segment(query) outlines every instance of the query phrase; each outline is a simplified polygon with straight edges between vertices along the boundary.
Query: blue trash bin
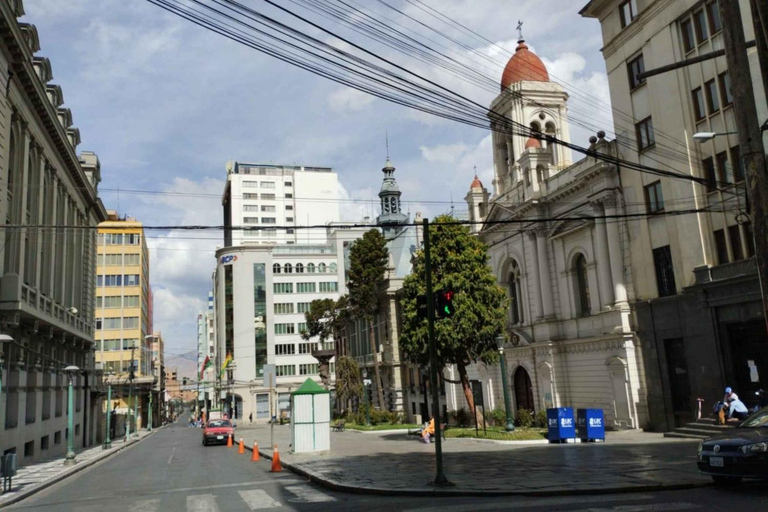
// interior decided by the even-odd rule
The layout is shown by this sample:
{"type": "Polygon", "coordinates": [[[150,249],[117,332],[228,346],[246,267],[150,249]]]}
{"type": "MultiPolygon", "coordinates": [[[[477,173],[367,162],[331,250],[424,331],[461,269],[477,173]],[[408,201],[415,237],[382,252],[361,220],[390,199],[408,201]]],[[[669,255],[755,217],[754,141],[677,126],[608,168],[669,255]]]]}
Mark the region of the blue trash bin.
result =
{"type": "Polygon", "coordinates": [[[604,414],[602,409],[577,409],[577,424],[578,436],[582,442],[593,442],[598,440],[605,441],[605,431],[604,414]]]}
{"type": "Polygon", "coordinates": [[[551,442],[562,442],[568,439],[575,439],[576,433],[573,409],[569,407],[547,409],[548,440],[551,442]]]}

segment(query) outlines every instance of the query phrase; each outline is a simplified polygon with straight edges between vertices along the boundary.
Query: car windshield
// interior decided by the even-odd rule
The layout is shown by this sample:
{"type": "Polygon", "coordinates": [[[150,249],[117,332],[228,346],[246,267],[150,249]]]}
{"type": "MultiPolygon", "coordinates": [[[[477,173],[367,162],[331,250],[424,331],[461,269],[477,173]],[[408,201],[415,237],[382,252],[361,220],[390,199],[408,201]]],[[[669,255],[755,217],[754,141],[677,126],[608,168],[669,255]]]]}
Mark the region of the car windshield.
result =
{"type": "Polygon", "coordinates": [[[739,426],[743,428],[768,428],[768,408],[764,408],[746,420],[739,426]]]}
{"type": "Polygon", "coordinates": [[[209,428],[230,427],[231,423],[227,420],[211,420],[213,421],[209,421],[208,426],[209,428]]]}

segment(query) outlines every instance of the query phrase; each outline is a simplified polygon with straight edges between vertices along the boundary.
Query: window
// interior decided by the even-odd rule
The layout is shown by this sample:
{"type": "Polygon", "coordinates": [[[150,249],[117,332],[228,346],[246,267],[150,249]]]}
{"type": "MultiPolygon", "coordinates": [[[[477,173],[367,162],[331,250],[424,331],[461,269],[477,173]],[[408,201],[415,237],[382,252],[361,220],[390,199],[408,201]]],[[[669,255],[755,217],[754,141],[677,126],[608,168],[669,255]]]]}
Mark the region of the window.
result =
{"type": "Polygon", "coordinates": [[[740,232],[738,225],[733,225],[728,227],[728,233],[730,238],[730,242],[733,256],[733,261],[739,261],[745,258],[742,247],[740,232]]]}
{"type": "Polygon", "coordinates": [[[714,192],[717,188],[717,178],[715,170],[714,162],[712,158],[707,158],[702,161],[702,165],[704,173],[704,178],[709,181],[706,184],[707,192],[714,192]]]}
{"type": "MultiPolygon", "coordinates": [[[[290,228],[288,229],[286,229],[286,234],[294,234],[294,229],[290,228]]],[[[292,242],[287,242],[290,243],[294,243],[292,242]]]]}
{"type": "Polygon", "coordinates": [[[706,113],[702,88],[698,87],[692,91],[692,95],[695,119],[697,122],[700,121],[706,117],[706,113]]]}
{"type": "Polygon", "coordinates": [[[307,331],[307,323],[303,322],[300,323],[299,322],[297,328],[299,333],[302,333],[307,331]]]}
{"type": "Polygon", "coordinates": [[[274,264],[273,265],[273,273],[276,274],[280,274],[281,272],[281,268],[280,264],[276,263],[274,264]]]}
{"type": "Polygon", "coordinates": [[[293,293],[293,283],[273,283],[273,292],[277,294],[293,293]]]}
{"type": "Polygon", "coordinates": [[[338,273],[337,272],[337,264],[335,263],[331,263],[328,268],[328,272],[334,274],[338,273]]]}
{"type": "Polygon", "coordinates": [[[276,237],[277,233],[277,230],[273,228],[264,228],[263,231],[264,236],[268,238],[272,238],[276,237]]]}
{"type": "Polygon", "coordinates": [[[708,112],[711,115],[719,111],[719,100],[718,96],[717,87],[715,80],[714,79],[706,82],[705,87],[707,99],[708,112]]]}
{"type": "Polygon", "coordinates": [[[645,79],[637,76],[645,71],[643,55],[642,54],[628,62],[627,66],[629,78],[630,89],[632,90],[645,83],[645,79]]]}
{"type": "Polygon", "coordinates": [[[295,324],[291,323],[275,323],[274,326],[276,335],[293,334],[295,333],[295,324]]]}
{"type": "Polygon", "coordinates": [[[131,274],[133,275],[124,275],[124,282],[125,286],[139,286],[140,281],[139,279],[139,275],[135,274],[131,274]]]}
{"type": "Polygon", "coordinates": [[[292,182],[288,181],[287,181],[283,184],[287,187],[292,187],[292,182]]]}
{"type": "Polygon", "coordinates": [[[244,205],[243,207],[243,211],[246,212],[258,212],[259,210],[259,206],[257,205],[244,205]]]}
{"type": "Polygon", "coordinates": [[[309,263],[306,268],[307,272],[308,273],[312,274],[316,272],[316,269],[315,264],[311,263],[309,263]]]}
{"type": "Polygon", "coordinates": [[[128,245],[139,245],[140,241],[140,235],[138,234],[126,234],[125,237],[125,244],[128,245]]]}
{"type": "Polygon", "coordinates": [[[261,208],[261,212],[274,212],[276,211],[276,207],[273,205],[262,205],[261,208]]]}
{"type": "Polygon", "coordinates": [[[266,200],[274,200],[275,198],[275,194],[273,193],[265,193],[261,194],[261,199],[266,200]]]}
{"type": "Polygon", "coordinates": [[[246,224],[258,224],[259,220],[259,218],[257,217],[244,217],[243,219],[243,223],[246,224]]]}
{"type": "Polygon", "coordinates": [[[619,5],[621,23],[621,27],[623,28],[629,25],[637,16],[637,0],[628,0],[619,5]]]}
{"type": "Polygon", "coordinates": [[[690,52],[695,48],[694,31],[692,22],[688,18],[681,23],[681,29],[683,42],[683,46],[686,53],[690,52]]]}
{"type": "Polygon", "coordinates": [[[140,305],[140,298],[137,294],[136,296],[124,296],[123,301],[123,306],[127,308],[134,307],[139,307],[140,305]]]}
{"type": "Polygon", "coordinates": [[[710,24],[711,32],[714,35],[722,30],[722,22],[720,16],[720,11],[718,1],[708,3],[706,7],[709,20],[710,24]]]}
{"type": "Polygon", "coordinates": [[[297,313],[305,313],[309,311],[310,309],[310,303],[308,302],[305,302],[301,303],[297,303],[297,313]]]}
{"type": "Polygon", "coordinates": [[[722,73],[718,77],[719,84],[720,90],[720,94],[723,101],[723,107],[727,107],[733,104],[733,98],[731,93],[730,80],[730,76],[727,71],[722,73]]]}
{"type": "Polygon", "coordinates": [[[636,126],[638,145],[638,149],[641,151],[655,144],[655,140],[653,130],[653,126],[651,117],[649,117],[639,122],[636,126]]]}
{"type": "Polygon", "coordinates": [[[139,327],[139,318],[137,317],[128,317],[123,319],[123,328],[126,329],[135,329],[139,327]]]}
{"type": "Polygon", "coordinates": [[[719,265],[725,264],[729,262],[727,246],[725,234],[724,230],[720,229],[713,232],[715,244],[718,260],[719,265]]]}
{"type": "Polygon", "coordinates": [[[740,146],[735,146],[730,149],[731,157],[731,161],[733,166],[734,174],[734,178],[735,182],[739,182],[744,180],[745,176],[744,168],[742,158],[741,160],[740,146]]]}
{"type": "Polygon", "coordinates": [[[291,193],[286,193],[285,196],[285,198],[293,198],[293,194],[291,193]]]}
{"type": "Polygon", "coordinates": [[[573,270],[575,278],[576,292],[576,308],[577,316],[582,317],[590,316],[590,301],[588,284],[587,265],[586,257],[582,254],[579,254],[575,257],[573,270]]]}
{"type": "Polygon", "coordinates": [[[121,266],[123,263],[123,254],[105,254],[104,257],[104,266],[121,266]]]}
{"type": "Polygon", "coordinates": [[[120,296],[107,296],[105,297],[97,297],[97,307],[102,308],[109,309],[118,308],[122,307],[122,301],[120,296]]]}
{"type": "Polygon", "coordinates": [[[336,282],[320,282],[319,285],[319,292],[323,293],[336,292],[338,291],[338,283],[336,282]]]}
{"type": "Polygon", "coordinates": [[[275,182],[265,182],[263,181],[260,183],[261,187],[261,188],[270,189],[274,189],[275,187],[275,182]]]}
{"type": "Polygon", "coordinates": [[[274,217],[262,217],[261,219],[261,223],[264,224],[276,224],[276,218],[274,217]]]}
{"type": "Polygon", "coordinates": [[[300,364],[299,375],[314,375],[318,373],[318,363],[312,363],[310,364],[300,364]]]}
{"type": "Polygon", "coordinates": [[[97,321],[97,329],[109,330],[122,329],[122,317],[107,317],[97,321]]]}
{"type": "Polygon", "coordinates": [[[297,292],[300,293],[315,293],[316,291],[316,283],[312,282],[308,282],[310,283],[297,283],[297,292]]]}
{"type": "Polygon", "coordinates": [[[704,43],[708,38],[708,23],[707,16],[703,8],[696,12],[695,12],[693,16],[695,24],[697,43],[700,44],[704,43]]]}
{"type": "Polygon", "coordinates": [[[310,354],[312,351],[313,346],[317,344],[313,343],[300,343],[299,346],[299,354],[310,354]]]}
{"type": "Polygon", "coordinates": [[[286,263],[284,266],[284,271],[286,274],[290,274],[293,273],[293,268],[291,264],[290,263],[286,263]]]}
{"type": "Polygon", "coordinates": [[[722,183],[727,183],[731,182],[728,171],[728,156],[726,151],[716,154],[717,172],[717,176],[718,180],[722,183]]]}
{"type": "Polygon", "coordinates": [[[293,211],[293,206],[291,205],[287,205],[286,207],[285,205],[285,210],[288,211],[293,211]]]}
{"type": "Polygon", "coordinates": [[[523,309],[521,301],[522,295],[522,291],[521,270],[516,260],[512,260],[510,268],[509,279],[508,283],[509,291],[511,319],[512,324],[519,324],[523,322],[523,309]]]}
{"type": "Polygon", "coordinates": [[[657,181],[649,185],[645,186],[645,196],[646,206],[648,213],[656,213],[664,210],[664,203],[661,182],[657,181]]]}
{"type": "Polygon", "coordinates": [[[244,193],[243,195],[243,199],[250,200],[254,200],[258,199],[258,194],[254,193],[244,193]]]}
{"type": "Polygon", "coordinates": [[[106,233],[104,236],[104,241],[105,245],[123,245],[123,235],[114,233],[106,233]]]}
{"type": "Polygon", "coordinates": [[[275,344],[275,355],[291,355],[295,354],[295,344],[275,344]]]}
{"type": "Polygon", "coordinates": [[[296,273],[304,273],[304,265],[301,263],[297,263],[295,267],[296,273]]]}
{"type": "Polygon", "coordinates": [[[99,282],[97,286],[115,287],[122,286],[122,281],[123,275],[104,275],[106,276],[99,276],[99,280],[100,282],[102,277],[104,278],[103,283],[99,282]]]}
{"type": "Polygon", "coordinates": [[[294,307],[293,303],[274,303],[274,310],[275,314],[290,314],[294,313],[294,307]]]}
{"type": "Polygon", "coordinates": [[[327,268],[325,263],[320,263],[318,266],[318,273],[325,273],[327,268]]]}
{"type": "Polygon", "coordinates": [[[244,181],[246,180],[242,181],[242,186],[245,188],[258,188],[258,182],[254,181],[244,181]]]}
{"type": "Polygon", "coordinates": [[[656,274],[658,293],[660,297],[672,295],[676,294],[676,287],[672,260],[671,255],[670,247],[669,245],[653,249],[653,256],[656,274]]]}
{"type": "Polygon", "coordinates": [[[125,266],[138,265],[140,264],[140,255],[138,254],[125,254],[124,257],[124,264],[125,266]]]}
{"type": "Polygon", "coordinates": [[[294,218],[292,217],[286,217],[286,222],[294,222],[294,218]]]}
{"type": "Polygon", "coordinates": [[[278,377],[287,376],[295,376],[296,372],[295,365],[276,365],[276,374],[278,377]]]}

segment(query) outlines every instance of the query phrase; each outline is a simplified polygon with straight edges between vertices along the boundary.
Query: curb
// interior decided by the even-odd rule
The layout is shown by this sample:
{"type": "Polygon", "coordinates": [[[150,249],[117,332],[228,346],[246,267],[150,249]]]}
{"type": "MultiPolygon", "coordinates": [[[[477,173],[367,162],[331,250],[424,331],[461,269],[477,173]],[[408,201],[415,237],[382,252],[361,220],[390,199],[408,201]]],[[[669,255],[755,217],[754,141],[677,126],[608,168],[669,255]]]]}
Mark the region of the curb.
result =
{"type": "Polygon", "coordinates": [[[83,463],[79,463],[70,469],[35,485],[32,487],[7,500],[0,502],[0,509],[4,508],[23,500],[84,470],[118,453],[128,449],[143,441],[145,439],[152,436],[156,432],[168,425],[164,425],[155,429],[140,439],[131,441],[129,444],[120,446],[119,448],[114,447],[104,453],[104,455],[96,457],[83,463]]]}
{"type": "MultiPolygon", "coordinates": [[[[687,490],[714,486],[712,482],[693,482],[677,484],[660,484],[636,486],[622,486],[609,488],[589,489],[569,489],[533,491],[475,490],[463,490],[447,488],[417,489],[395,489],[387,488],[349,485],[325,477],[317,473],[305,469],[297,465],[281,460],[282,466],[292,472],[324,487],[335,491],[363,495],[418,497],[498,497],[511,496],[534,497],[551,497],[637,493],[665,491],[687,490]]],[[[272,461],[272,453],[259,449],[260,456],[272,461]]],[[[245,446],[247,450],[252,451],[252,447],[245,446]]]]}

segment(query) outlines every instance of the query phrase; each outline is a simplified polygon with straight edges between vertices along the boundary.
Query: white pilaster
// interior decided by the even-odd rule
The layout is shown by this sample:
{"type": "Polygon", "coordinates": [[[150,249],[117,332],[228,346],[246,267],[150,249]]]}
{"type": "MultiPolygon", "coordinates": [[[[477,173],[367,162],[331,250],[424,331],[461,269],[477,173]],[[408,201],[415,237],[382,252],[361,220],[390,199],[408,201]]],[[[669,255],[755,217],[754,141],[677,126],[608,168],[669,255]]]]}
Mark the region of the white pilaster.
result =
{"type": "Polygon", "coordinates": [[[604,210],[601,203],[595,201],[592,205],[596,214],[595,225],[596,251],[596,260],[598,272],[598,283],[600,295],[600,304],[604,308],[613,306],[615,299],[611,276],[610,259],[606,222],[604,218],[604,210]]]}
{"type": "Polygon", "coordinates": [[[554,313],[552,289],[548,260],[546,230],[539,228],[536,232],[537,251],[539,275],[539,280],[541,287],[541,296],[543,308],[543,317],[551,317],[554,313]]]}
{"type": "Polygon", "coordinates": [[[531,273],[529,274],[533,290],[535,310],[535,314],[532,318],[541,318],[544,314],[542,304],[542,293],[540,282],[539,261],[536,232],[534,231],[533,233],[529,233],[530,240],[534,242],[532,246],[531,273]]]}
{"type": "MultiPolygon", "coordinates": [[[[610,259],[611,274],[614,286],[614,296],[616,305],[621,305],[626,303],[627,299],[624,278],[623,257],[618,223],[618,219],[614,218],[610,218],[606,220],[607,239],[610,259]]],[[[607,217],[614,217],[617,213],[617,201],[615,197],[609,196],[604,199],[605,213],[607,217]]]]}

